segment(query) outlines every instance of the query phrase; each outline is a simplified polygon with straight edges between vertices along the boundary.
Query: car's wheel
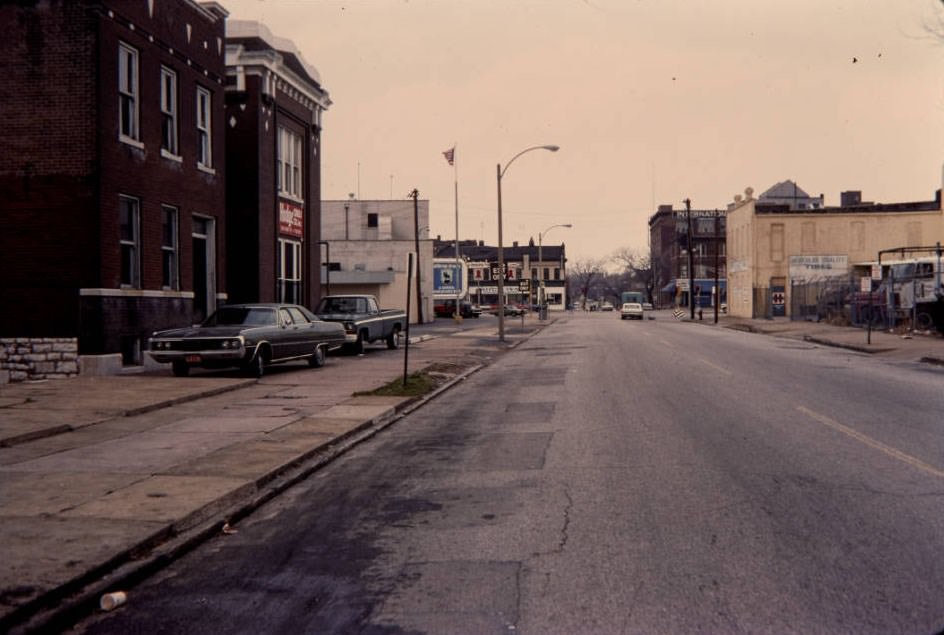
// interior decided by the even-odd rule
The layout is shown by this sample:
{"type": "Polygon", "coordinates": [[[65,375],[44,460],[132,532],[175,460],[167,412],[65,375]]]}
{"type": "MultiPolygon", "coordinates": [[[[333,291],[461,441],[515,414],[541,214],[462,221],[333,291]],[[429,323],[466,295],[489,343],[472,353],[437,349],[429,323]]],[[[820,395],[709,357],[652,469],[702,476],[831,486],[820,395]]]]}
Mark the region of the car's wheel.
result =
{"type": "Polygon", "coordinates": [[[925,311],[920,311],[916,313],[915,322],[915,328],[918,330],[929,330],[935,325],[931,314],[925,311]]]}
{"type": "Polygon", "coordinates": [[[264,374],[265,366],[265,351],[261,349],[256,352],[256,353],[244,367],[244,372],[249,376],[257,378],[261,378],[264,374]]]}
{"type": "Polygon", "coordinates": [[[363,354],[365,349],[366,343],[366,335],[364,332],[360,332],[356,340],[351,347],[352,352],[357,355],[363,354]]]}
{"type": "Polygon", "coordinates": [[[190,368],[189,365],[182,361],[176,361],[172,363],[172,371],[174,376],[181,377],[185,377],[189,375],[190,368]]]}
{"type": "Polygon", "coordinates": [[[326,359],[326,352],[324,346],[318,345],[312,355],[308,359],[309,366],[315,368],[319,368],[325,365],[326,359]]]}
{"type": "Polygon", "coordinates": [[[393,350],[398,349],[400,346],[401,333],[399,327],[395,327],[391,334],[387,337],[386,342],[387,348],[393,350]]]}

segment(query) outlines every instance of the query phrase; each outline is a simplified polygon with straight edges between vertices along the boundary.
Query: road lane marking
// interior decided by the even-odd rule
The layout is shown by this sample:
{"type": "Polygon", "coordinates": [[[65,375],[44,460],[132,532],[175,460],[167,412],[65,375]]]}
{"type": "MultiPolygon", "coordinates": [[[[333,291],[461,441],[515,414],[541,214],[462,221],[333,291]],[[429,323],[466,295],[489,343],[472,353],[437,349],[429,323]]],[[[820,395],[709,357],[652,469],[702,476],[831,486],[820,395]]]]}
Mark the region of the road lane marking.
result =
{"type": "Polygon", "coordinates": [[[928,474],[939,477],[944,477],[944,471],[930,465],[893,447],[887,445],[821,414],[815,412],[803,406],[798,406],[796,409],[823,424],[847,435],[893,458],[908,464],[928,474]]]}
{"type": "Polygon", "coordinates": [[[664,345],[670,348],[676,348],[673,344],[668,341],[664,339],[660,339],[659,341],[664,345]]]}
{"type": "Polygon", "coordinates": [[[732,375],[732,372],[709,361],[699,357],[699,361],[722,373],[726,375],[732,375]]]}

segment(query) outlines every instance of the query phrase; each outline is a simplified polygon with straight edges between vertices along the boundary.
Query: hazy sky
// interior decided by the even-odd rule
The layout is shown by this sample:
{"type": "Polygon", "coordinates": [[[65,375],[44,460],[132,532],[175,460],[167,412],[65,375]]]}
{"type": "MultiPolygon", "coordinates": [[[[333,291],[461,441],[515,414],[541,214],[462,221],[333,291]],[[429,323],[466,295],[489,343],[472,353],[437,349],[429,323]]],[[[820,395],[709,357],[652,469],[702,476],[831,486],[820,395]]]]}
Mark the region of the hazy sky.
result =
{"type": "Polygon", "coordinates": [[[565,243],[570,261],[607,257],[620,248],[648,251],[647,221],[657,205],[691,199],[693,208],[722,208],[749,185],[758,194],[779,181],[792,178],[811,195],[825,194],[827,205],[838,205],[840,190],[862,189],[864,199],[879,202],[929,200],[940,186],[944,153],[944,45],[925,30],[944,16],[938,0],[221,0],[233,19],[260,20],[276,35],[292,40],[319,71],[333,102],[324,119],[322,162],[323,198],[402,199],[414,188],[430,200],[431,234],[454,239],[454,172],[441,153],[455,144],[458,177],[460,238],[497,241],[496,168],[530,145],[559,144],[560,152],[535,151],[518,158],[503,177],[504,243],[526,242],[554,224],[573,223],[573,229],[557,228],[546,235],[545,244],[565,243]]]}

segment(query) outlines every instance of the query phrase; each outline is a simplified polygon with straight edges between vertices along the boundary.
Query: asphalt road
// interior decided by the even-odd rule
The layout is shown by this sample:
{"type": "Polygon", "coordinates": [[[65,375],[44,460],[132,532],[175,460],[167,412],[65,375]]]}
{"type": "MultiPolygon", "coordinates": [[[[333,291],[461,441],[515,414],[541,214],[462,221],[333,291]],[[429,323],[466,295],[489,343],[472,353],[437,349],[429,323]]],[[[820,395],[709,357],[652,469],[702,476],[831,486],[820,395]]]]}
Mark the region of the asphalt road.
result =
{"type": "Polygon", "coordinates": [[[613,313],[591,313],[565,318],[457,387],[338,460],[237,526],[238,532],[215,539],[134,590],[127,605],[79,624],[78,633],[261,632],[368,633],[651,633],[659,632],[932,633],[944,628],[944,390],[944,370],[786,340],[674,322],[668,313],[643,322],[621,322],[613,313]]]}

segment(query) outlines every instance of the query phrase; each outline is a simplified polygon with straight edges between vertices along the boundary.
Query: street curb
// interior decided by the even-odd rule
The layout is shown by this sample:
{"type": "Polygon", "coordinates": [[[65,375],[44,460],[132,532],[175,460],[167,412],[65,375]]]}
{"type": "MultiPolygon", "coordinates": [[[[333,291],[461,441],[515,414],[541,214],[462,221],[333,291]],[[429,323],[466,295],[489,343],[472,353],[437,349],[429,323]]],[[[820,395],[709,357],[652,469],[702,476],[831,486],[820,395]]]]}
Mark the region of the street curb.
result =
{"type": "Polygon", "coordinates": [[[74,431],[78,429],[66,423],[62,425],[54,426],[8,437],[0,438],[0,448],[9,448],[18,445],[74,431]]]}
{"type": "Polygon", "coordinates": [[[804,335],[802,340],[804,341],[821,345],[850,350],[866,354],[874,354],[888,352],[894,350],[893,348],[870,348],[866,346],[842,343],[814,336],[804,335]]]}

